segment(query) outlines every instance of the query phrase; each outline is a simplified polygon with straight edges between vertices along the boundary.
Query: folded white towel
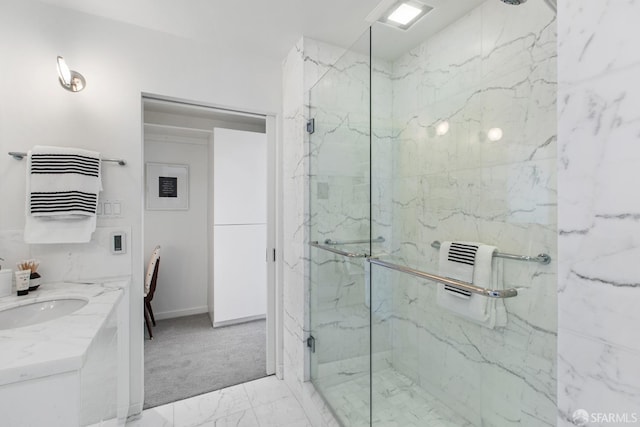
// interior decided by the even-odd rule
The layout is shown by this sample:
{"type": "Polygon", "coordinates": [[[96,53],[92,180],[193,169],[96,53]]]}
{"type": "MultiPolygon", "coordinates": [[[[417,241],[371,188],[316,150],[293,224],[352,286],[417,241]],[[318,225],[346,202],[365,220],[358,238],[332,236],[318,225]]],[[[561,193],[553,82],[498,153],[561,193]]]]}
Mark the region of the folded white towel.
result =
{"type": "MultiPolygon", "coordinates": [[[[476,260],[473,279],[473,284],[480,287],[491,289],[503,289],[503,260],[499,258],[494,257],[494,253],[497,251],[497,247],[486,245],[480,245],[476,256],[476,260]]],[[[489,328],[500,327],[506,326],[506,310],[503,299],[490,298],[479,295],[472,295],[477,300],[484,300],[485,305],[483,314],[471,319],[489,328]]]]}
{"type": "Polygon", "coordinates": [[[96,227],[96,211],[99,191],[101,191],[100,154],[85,150],[60,147],[50,147],[36,146],[27,155],[26,203],[25,208],[26,216],[24,238],[26,243],[80,243],[89,242],[96,227]]]}
{"type": "MultiPolygon", "coordinates": [[[[473,242],[443,242],[440,247],[439,268],[439,275],[473,284],[477,286],[495,289],[501,282],[501,262],[493,268],[495,247],[473,242]]],[[[492,328],[506,324],[506,314],[496,315],[496,300],[447,285],[438,285],[437,298],[438,305],[448,309],[458,315],[487,327],[492,328]]],[[[503,309],[505,304],[501,301],[503,309]]]]}

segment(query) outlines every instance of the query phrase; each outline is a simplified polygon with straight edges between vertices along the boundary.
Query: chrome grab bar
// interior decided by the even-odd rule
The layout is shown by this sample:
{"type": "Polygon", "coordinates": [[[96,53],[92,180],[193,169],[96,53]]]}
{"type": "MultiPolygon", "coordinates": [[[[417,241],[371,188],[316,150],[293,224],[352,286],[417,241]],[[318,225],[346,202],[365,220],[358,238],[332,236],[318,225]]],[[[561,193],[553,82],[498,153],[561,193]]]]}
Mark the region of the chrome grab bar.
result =
{"type": "Polygon", "coordinates": [[[501,290],[495,290],[479,287],[469,283],[428,273],[408,267],[388,262],[375,258],[366,258],[369,263],[405,273],[434,282],[452,286],[473,293],[492,298],[510,298],[518,295],[517,289],[513,288],[501,290]]]}
{"type": "MultiPolygon", "coordinates": [[[[13,158],[17,160],[21,160],[28,155],[24,152],[8,152],[8,155],[12,156],[13,158]]],[[[121,159],[102,158],[101,161],[106,162],[112,162],[117,163],[122,166],[126,165],[126,161],[121,159]]]]}
{"type": "MultiPolygon", "coordinates": [[[[506,253],[497,252],[492,256],[496,257],[509,259],[523,261],[534,262],[538,262],[545,265],[550,263],[551,258],[547,253],[542,253],[535,257],[528,256],[524,255],[518,255],[506,253]]],[[[431,243],[432,248],[440,249],[441,243],[436,240],[431,243]]]]}
{"type": "Polygon", "coordinates": [[[369,239],[363,240],[356,240],[338,241],[330,239],[326,239],[323,244],[332,245],[344,245],[353,244],[376,243],[380,243],[385,242],[385,238],[381,236],[378,237],[370,240],[369,239]]]}
{"type": "Polygon", "coordinates": [[[340,255],[352,258],[365,258],[369,256],[368,254],[364,253],[355,253],[343,251],[330,246],[325,245],[321,244],[317,241],[309,242],[309,245],[320,249],[334,253],[340,255]]]}

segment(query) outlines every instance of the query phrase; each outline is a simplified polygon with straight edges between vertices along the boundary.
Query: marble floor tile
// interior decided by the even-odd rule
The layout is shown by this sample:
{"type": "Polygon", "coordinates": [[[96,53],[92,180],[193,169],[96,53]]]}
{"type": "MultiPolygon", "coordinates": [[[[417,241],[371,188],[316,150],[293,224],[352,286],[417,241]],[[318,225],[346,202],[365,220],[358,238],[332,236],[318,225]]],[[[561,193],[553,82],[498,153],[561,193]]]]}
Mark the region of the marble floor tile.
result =
{"type": "Polygon", "coordinates": [[[174,427],[194,427],[209,423],[236,413],[250,409],[251,405],[246,392],[242,384],[179,401],[173,403],[174,407],[174,427]]]}
{"type": "MultiPolygon", "coordinates": [[[[146,410],[136,419],[128,420],[126,427],[307,427],[312,426],[303,409],[286,384],[274,376],[257,380],[146,410]]],[[[105,427],[104,424],[91,427],[105,427]]]]}
{"type": "Polygon", "coordinates": [[[247,410],[234,413],[224,417],[219,418],[212,422],[203,424],[199,427],[260,427],[257,417],[252,409],[247,409],[247,410]]]}
{"type": "MultiPolygon", "coordinates": [[[[372,416],[374,425],[382,425],[390,427],[430,426],[447,427],[470,427],[472,424],[454,412],[437,399],[408,378],[393,369],[389,368],[375,373],[373,379],[373,407],[372,416]]],[[[361,427],[369,425],[369,380],[357,379],[327,387],[322,391],[344,425],[350,427],[361,427]]]]}
{"type": "Polygon", "coordinates": [[[297,400],[291,395],[263,405],[257,406],[253,408],[258,420],[260,427],[312,427],[304,411],[297,400]]]}
{"type": "Polygon", "coordinates": [[[245,383],[243,385],[250,401],[253,407],[259,406],[273,402],[292,395],[290,390],[284,381],[279,380],[274,376],[267,377],[245,383]]]}

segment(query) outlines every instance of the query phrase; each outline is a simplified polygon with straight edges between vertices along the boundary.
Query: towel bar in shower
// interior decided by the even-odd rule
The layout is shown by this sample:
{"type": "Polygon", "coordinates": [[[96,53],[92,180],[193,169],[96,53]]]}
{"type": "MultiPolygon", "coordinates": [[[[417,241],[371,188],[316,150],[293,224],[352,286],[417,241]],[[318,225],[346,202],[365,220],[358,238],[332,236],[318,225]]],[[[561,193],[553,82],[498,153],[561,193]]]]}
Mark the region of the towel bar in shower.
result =
{"type": "Polygon", "coordinates": [[[364,253],[355,253],[343,251],[330,246],[325,245],[321,244],[317,241],[309,242],[309,245],[320,249],[334,253],[340,255],[353,258],[365,258],[369,256],[368,254],[364,253]]]}
{"type": "MultiPolygon", "coordinates": [[[[8,155],[12,156],[13,158],[17,160],[21,160],[28,155],[24,152],[8,152],[8,155]]],[[[126,161],[122,159],[118,159],[102,158],[101,161],[106,162],[112,162],[117,163],[122,166],[126,166],[126,161]]]]}
{"type": "Polygon", "coordinates": [[[377,238],[369,240],[370,239],[358,240],[352,240],[338,241],[330,239],[326,239],[323,244],[332,245],[342,245],[355,244],[376,243],[380,243],[385,242],[385,238],[381,236],[377,237],[377,238]]]}
{"type": "Polygon", "coordinates": [[[428,273],[408,267],[392,263],[375,258],[366,258],[369,263],[381,266],[390,269],[408,274],[434,282],[452,286],[476,294],[491,298],[501,298],[501,299],[514,297],[518,295],[517,289],[513,288],[501,290],[496,290],[479,287],[473,284],[432,274],[428,273]]]}
{"type": "MultiPolygon", "coordinates": [[[[547,253],[542,253],[535,257],[523,255],[518,255],[506,253],[498,252],[494,253],[494,257],[523,261],[536,262],[543,264],[550,264],[551,258],[547,253]]],[[[431,247],[438,249],[440,248],[441,244],[438,240],[431,242],[431,247]]]]}

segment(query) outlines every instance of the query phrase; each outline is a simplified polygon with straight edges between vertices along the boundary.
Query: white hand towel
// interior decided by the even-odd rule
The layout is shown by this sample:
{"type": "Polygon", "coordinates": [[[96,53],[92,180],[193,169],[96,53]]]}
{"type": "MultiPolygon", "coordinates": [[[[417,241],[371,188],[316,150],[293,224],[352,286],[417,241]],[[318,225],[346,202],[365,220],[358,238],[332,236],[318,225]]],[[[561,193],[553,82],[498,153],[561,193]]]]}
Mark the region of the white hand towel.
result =
{"type": "Polygon", "coordinates": [[[96,213],[98,191],[102,190],[99,166],[96,174],[95,161],[84,161],[83,156],[96,158],[100,166],[99,153],[61,147],[44,147],[38,146],[29,152],[27,157],[26,184],[25,225],[24,238],[26,243],[38,244],[43,243],[82,243],[89,242],[96,227],[96,213]],[[80,197],[67,194],[75,191],[95,195],[95,197],[84,195],[80,197]],[[32,204],[32,193],[40,193],[40,200],[32,204]],[[66,192],[60,199],[56,201],[55,192],[66,192]],[[35,166],[32,161],[34,153],[36,157],[35,166]]]}
{"type": "MultiPolygon", "coordinates": [[[[476,262],[474,271],[473,284],[477,286],[489,289],[502,289],[502,259],[495,258],[494,254],[497,250],[496,246],[484,245],[480,245],[476,257],[476,262]]],[[[506,312],[503,299],[485,297],[477,294],[472,296],[479,300],[484,300],[484,312],[478,316],[467,316],[472,320],[485,326],[491,329],[498,327],[506,326],[506,312]]]]}
{"type": "MultiPolygon", "coordinates": [[[[443,242],[440,249],[439,268],[439,274],[443,276],[473,284],[477,286],[488,288],[496,288],[499,273],[498,268],[492,268],[493,254],[496,250],[496,247],[473,242],[443,242]]],[[[437,304],[448,309],[458,315],[487,327],[494,328],[498,322],[495,300],[481,295],[471,293],[444,285],[438,285],[437,296],[437,304]]],[[[503,322],[502,316],[499,322],[503,322]]]]}

